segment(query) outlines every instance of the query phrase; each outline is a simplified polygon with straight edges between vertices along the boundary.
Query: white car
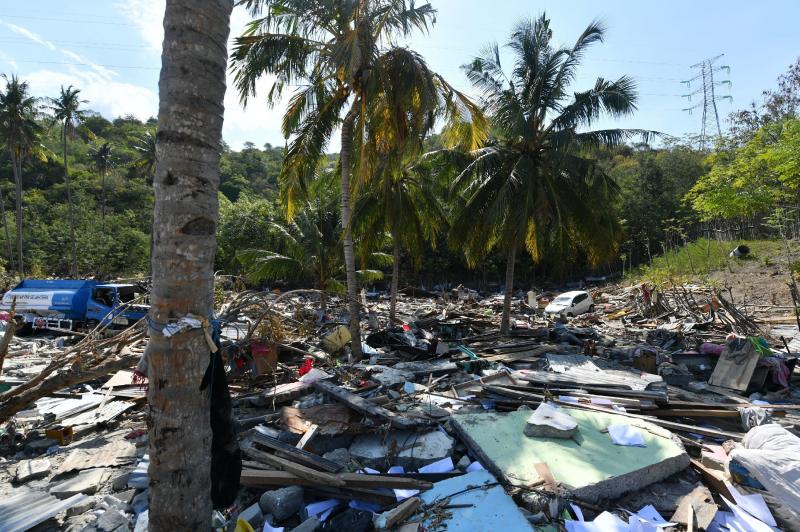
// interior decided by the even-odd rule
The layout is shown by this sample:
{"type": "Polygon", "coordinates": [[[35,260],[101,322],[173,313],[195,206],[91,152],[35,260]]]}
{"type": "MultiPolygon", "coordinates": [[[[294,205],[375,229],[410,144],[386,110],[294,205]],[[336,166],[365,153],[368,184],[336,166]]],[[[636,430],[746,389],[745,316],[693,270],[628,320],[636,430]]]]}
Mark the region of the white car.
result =
{"type": "Polygon", "coordinates": [[[573,317],[588,312],[594,311],[595,306],[589,293],[584,291],[570,291],[560,295],[547,305],[544,310],[545,314],[564,315],[568,317],[573,317]]]}

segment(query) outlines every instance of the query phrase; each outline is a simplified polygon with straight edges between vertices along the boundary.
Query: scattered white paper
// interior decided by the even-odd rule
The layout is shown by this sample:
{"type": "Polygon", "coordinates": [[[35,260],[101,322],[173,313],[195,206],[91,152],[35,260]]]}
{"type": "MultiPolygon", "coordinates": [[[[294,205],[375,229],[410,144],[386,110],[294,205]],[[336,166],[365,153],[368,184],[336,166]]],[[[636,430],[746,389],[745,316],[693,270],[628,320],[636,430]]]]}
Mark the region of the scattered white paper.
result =
{"type": "Polygon", "coordinates": [[[368,467],[364,467],[364,468],[357,471],[357,473],[364,474],[380,474],[380,472],[379,471],[368,467]]]}
{"type": "Polygon", "coordinates": [[[730,508],[735,516],[732,520],[729,516],[727,519],[727,525],[732,528],[732,522],[742,530],[750,532],[770,532],[777,531],[778,529],[766,524],[760,520],[754,517],[733,502],[727,500],[724,496],[720,495],[722,499],[730,508]]]}
{"type": "Polygon", "coordinates": [[[578,403],[579,401],[580,400],[576,397],[570,396],[560,396],[559,395],[558,400],[562,402],[573,403],[578,403]]]}
{"type": "Polygon", "coordinates": [[[730,483],[726,482],[726,485],[736,504],[741,508],[760,521],[775,528],[777,525],[763,497],[759,494],[744,495],[740,492],[730,483]]]}
{"type": "Polygon", "coordinates": [[[392,466],[387,470],[387,474],[401,474],[405,473],[403,466],[392,466]]]}
{"type": "Polygon", "coordinates": [[[623,413],[626,413],[627,411],[624,406],[618,405],[611,405],[613,410],[623,413]]]}
{"type": "Polygon", "coordinates": [[[262,532],[282,532],[284,531],[284,527],[275,527],[271,526],[269,522],[265,519],[262,532]]]}
{"type": "Polygon", "coordinates": [[[658,512],[653,505],[647,505],[641,509],[634,515],[644,522],[660,527],[676,526],[676,523],[667,522],[658,512]]]}
{"type": "Polygon", "coordinates": [[[441,473],[452,472],[455,468],[451,457],[448,457],[441,460],[432,463],[422,467],[418,469],[418,473],[441,473]]]}
{"type": "Polygon", "coordinates": [[[581,522],[585,521],[582,511],[578,506],[574,504],[570,504],[571,507],[577,519],[581,522]]]}
{"type": "Polygon", "coordinates": [[[340,501],[336,499],[329,499],[308,504],[305,508],[305,512],[307,516],[317,516],[321,521],[325,521],[335,507],[339,505],[340,501]]]}
{"type": "Polygon", "coordinates": [[[600,405],[612,405],[613,403],[610,399],[593,397],[592,399],[591,397],[591,404],[600,405]]]}
{"type": "Polygon", "coordinates": [[[480,462],[476,461],[474,461],[466,468],[466,472],[471,472],[485,469],[480,462]]]}
{"type": "Polygon", "coordinates": [[[646,447],[646,444],[640,431],[638,428],[627,425],[623,425],[608,425],[608,432],[611,437],[613,443],[617,445],[646,447]]]}

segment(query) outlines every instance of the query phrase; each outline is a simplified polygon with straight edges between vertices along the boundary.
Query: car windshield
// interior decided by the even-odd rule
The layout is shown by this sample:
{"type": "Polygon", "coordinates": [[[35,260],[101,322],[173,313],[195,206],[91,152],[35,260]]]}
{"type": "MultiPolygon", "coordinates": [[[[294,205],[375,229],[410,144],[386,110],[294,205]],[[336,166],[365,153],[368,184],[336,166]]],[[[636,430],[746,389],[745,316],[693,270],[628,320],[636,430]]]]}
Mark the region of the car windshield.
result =
{"type": "Polygon", "coordinates": [[[571,302],[572,298],[571,296],[565,296],[563,295],[558,297],[552,302],[559,304],[566,304],[571,302]]]}

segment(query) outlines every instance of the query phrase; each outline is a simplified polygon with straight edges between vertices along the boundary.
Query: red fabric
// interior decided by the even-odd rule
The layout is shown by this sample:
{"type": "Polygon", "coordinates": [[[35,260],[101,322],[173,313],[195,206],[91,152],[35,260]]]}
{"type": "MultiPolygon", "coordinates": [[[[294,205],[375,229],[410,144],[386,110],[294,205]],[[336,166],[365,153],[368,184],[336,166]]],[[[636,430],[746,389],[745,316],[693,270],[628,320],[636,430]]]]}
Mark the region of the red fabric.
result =
{"type": "Polygon", "coordinates": [[[311,358],[306,358],[300,367],[298,371],[298,376],[302,376],[308,373],[313,367],[313,359],[311,358]]]}

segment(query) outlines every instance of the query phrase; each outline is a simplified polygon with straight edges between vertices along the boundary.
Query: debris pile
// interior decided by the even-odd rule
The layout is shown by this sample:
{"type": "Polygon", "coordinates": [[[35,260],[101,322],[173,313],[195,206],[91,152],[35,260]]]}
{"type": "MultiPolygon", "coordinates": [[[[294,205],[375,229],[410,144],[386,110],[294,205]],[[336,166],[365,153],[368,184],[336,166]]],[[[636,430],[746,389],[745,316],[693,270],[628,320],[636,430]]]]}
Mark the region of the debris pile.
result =
{"type": "MultiPolygon", "coordinates": [[[[666,289],[644,286],[600,288],[591,294],[591,312],[570,317],[543,311],[555,294],[524,293],[513,299],[511,332],[500,334],[501,299],[461,288],[450,293],[406,292],[398,302],[398,323],[388,324],[388,298],[362,292],[362,360],[351,360],[346,302],[328,297],[321,306],[318,291],[226,293],[214,319],[215,335],[224,359],[243,458],[240,486],[232,506],[215,510],[211,527],[220,530],[308,531],[317,530],[572,530],[794,530],[800,522],[800,438],[796,435],[800,398],[795,369],[800,339],[796,326],[774,325],[766,309],[734,303],[733,294],[695,285],[666,289]]],[[[146,340],[146,325],[142,321],[114,335],[32,336],[11,339],[0,384],[0,530],[23,530],[38,526],[75,530],[147,530],[148,514],[146,383],[136,371],[146,340]]]]}

